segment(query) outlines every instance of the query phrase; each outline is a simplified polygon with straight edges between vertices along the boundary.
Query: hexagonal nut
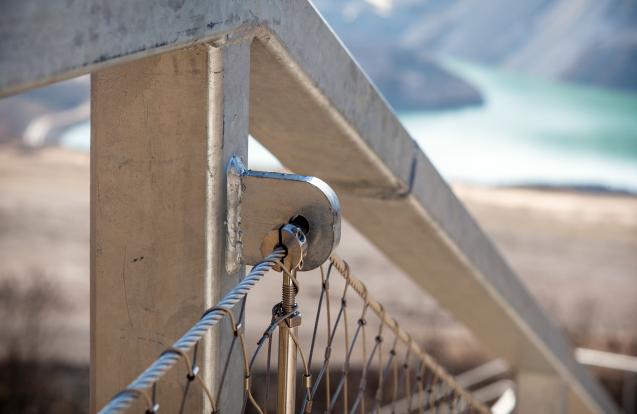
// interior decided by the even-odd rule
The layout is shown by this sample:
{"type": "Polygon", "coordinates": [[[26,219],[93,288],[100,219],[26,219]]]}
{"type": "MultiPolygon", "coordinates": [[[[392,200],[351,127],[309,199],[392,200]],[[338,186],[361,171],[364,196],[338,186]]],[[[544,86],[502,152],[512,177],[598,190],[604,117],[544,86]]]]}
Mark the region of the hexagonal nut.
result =
{"type": "Polygon", "coordinates": [[[289,318],[288,317],[288,321],[289,327],[293,328],[301,325],[302,320],[302,316],[300,312],[297,312],[289,318]]]}
{"type": "Polygon", "coordinates": [[[278,323],[282,324],[287,322],[287,326],[291,328],[296,327],[301,325],[302,319],[302,315],[301,313],[297,311],[292,315],[288,318],[278,323]]]}

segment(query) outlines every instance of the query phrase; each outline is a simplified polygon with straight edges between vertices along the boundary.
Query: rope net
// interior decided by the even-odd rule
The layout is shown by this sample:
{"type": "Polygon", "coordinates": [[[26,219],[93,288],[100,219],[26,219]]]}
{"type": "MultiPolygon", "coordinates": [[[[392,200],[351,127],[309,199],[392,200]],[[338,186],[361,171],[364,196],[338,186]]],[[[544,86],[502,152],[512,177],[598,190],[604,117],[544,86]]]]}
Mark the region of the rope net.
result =
{"type": "MultiPolygon", "coordinates": [[[[488,413],[489,409],[475,399],[454,380],[452,376],[415,342],[368,292],[366,286],[352,274],[346,262],[333,255],[320,270],[320,278],[303,275],[299,283],[295,272],[289,273],[297,290],[304,289],[313,283],[321,285],[317,301],[302,301],[297,308],[303,311],[301,330],[287,329],[297,348],[296,413],[347,413],[488,413]]],[[[141,399],[146,413],[160,412],[162,396],[157,391],[157,383],[170,368],[181,360],[186,370],[181,389],[179,413],[188,412],[188,401],[194,397],[193,389],[198,386],[204,391],[206,405],[212,413],[221,413],[225,383],[228,379],[232,358],[241,358],[243,373],[243,400],[232,402],[241,405],[241,412],[264,414],[277,412],[277,341],[279,327],[298,315],[296,311],[286,313],[280,303],[274,304],[269,322],[249,353],[243,323],[245,317],[247,293],[267,272],[280,263],[286,251],[277,249],[252,269],[247,276],[214,307],[206,311],[196,324],[134,381],[111,400],[99,413],[122,413],[137,399],[141,399]],[[222,319],[230,322],[232,337],[227,355],[223,356],[222,368],[214,390],[200,374],[198,363],[200,343],[206,332],[219,324],[222,319]]]]}

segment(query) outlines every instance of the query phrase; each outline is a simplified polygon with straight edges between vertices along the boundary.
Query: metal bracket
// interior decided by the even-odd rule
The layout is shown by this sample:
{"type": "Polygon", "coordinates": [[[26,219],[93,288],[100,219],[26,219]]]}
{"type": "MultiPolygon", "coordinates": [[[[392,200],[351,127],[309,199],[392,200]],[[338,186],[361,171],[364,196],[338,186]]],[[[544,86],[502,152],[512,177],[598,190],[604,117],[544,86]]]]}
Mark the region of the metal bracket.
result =
{"type": "Polygon", "coordinates": [[[292,220],[306,219],[308,229],[304,232],[307,239],[307,251],[300,270],[304,271],[311,270],[321,265],[329,256],[340,240],[340,206],[337,196],[327,184],[318,178],[291,174],[247,170],[240,159],[235,156],[230,159],[227,170],[227,218],[226,263],[229,272],[235,272],[241,264],[254,265],[262,259],[261,243],[272,230],[280,228],[292,220]]]}

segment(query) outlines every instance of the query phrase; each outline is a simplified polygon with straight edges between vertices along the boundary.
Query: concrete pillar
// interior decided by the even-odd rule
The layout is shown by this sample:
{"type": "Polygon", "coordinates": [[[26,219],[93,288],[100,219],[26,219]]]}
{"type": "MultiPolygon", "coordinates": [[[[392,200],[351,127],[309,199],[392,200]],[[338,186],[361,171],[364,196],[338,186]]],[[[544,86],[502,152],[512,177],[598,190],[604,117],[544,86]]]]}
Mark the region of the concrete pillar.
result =
{"type": "MultiPolygon", "coordinates": [[[[216,303],[243,276],[243,266],[237,273],[227,274],[225,270],[225,242],[226,162],[232,154],[247,158],[250,46],[242,42],[224,46],[200,45],[123,64],[94,73],[92,77],[91,214],[91,412],[96,412],[117,392],[128,384],[160,354],[198,320],[204,310],[216,303]]],[[[224,322],[200,345],[197,359],[203,376],[216,397],[220,373],[232,337],[229,324],[224,322]]],[[[177,412],[186,380],[184,364],[180,363],[158,384],[157,393],[162,412],[177,412]]],[[[221,408],[223,412],[239,412],[243,379],[241,353],[237,343],[224,385],[221,408]]],[[[205,395],[197,384],[191,384],[186,412],[210,412],[205,395]]],[[[137,407],[144,408],[138,400],[137,407]]]]}
{"type": "Polygon", "coordinates": [[[517,404],[516,413],[521,414],[543,413],[544,414],[562,414],[567,413],[569,397],[567,384],[562,381],[558,376],[544,373],[540,373],[529,371],[519,371],[517,377],[517,404]]]}

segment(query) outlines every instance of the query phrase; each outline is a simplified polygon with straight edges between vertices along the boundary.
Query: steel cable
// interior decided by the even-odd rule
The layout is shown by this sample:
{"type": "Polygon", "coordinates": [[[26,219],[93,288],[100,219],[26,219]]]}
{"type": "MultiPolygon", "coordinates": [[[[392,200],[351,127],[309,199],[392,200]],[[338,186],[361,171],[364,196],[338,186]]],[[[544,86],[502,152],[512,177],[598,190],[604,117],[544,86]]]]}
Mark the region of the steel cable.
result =
{"type": "MultiPolygon", "coordinates": [[[[279,247],[251,269],[248,275],[231,290],[223,298],[212,310],[206,311],[199,321],[184,335],[170,347],[184,353],[189,351],[203,336],[208,330],[224,318],[224,309],[229,311],[243,299],[256,283],[262,279],[265,273],[273,268],[286,254],[285,248],[279,247]]],[[[180,360],[181,356],[175,353],[164,353],[156,360],[125,389],[114,396],[111,400],[99,413],[104,414],[112,414],[121,413],[133,403],[139,396],[147,396],[146,391],[165,375],[168,370],[180,360]]],[[[147,409],[153,413],[156,409],[151,406],[147,409]]]]}

